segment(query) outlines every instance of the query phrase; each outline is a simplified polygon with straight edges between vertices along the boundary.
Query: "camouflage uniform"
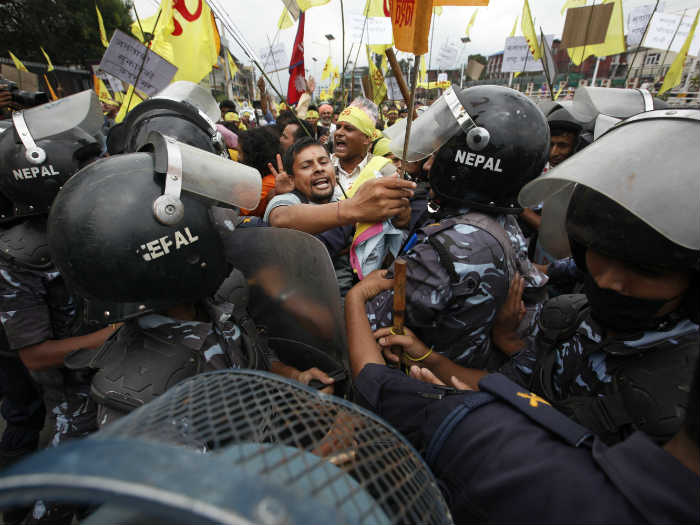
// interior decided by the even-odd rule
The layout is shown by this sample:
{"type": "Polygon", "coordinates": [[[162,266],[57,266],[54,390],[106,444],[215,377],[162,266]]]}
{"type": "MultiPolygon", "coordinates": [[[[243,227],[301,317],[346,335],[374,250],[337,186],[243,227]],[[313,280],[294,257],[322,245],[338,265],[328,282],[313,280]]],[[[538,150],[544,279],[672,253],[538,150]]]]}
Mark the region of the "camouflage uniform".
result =
{"type": "MultiPolygon", "coordinates": [[[[402,256],[407,262],[406,323],[417,335],[437,352],[466,367],[495,369],[505,361],[505,357],[493,346],[490,336],[491,326],[498,310],[505,300],[513,273],[516,269],[526,280],[526,298],[533,292],[541,292],[548,279],[527,260],[527,244],[513,215],[501,215],[492,217],[503,228],[512,247],[513,260],[508,261],[499,241],[491,233],[470,224],[463,217],[469,210],[460,210],[459,214],[422,227],[417,230],[417,243],[402,256]]],[[[392,324],[393,291],[385,291],[368,302],[366,308],[372,330],[392,324]]],[[[536,326],[535,319],[541,300],[527,300],[529,314],[520,327],[523,335],[533,333],[536,326]]]]}
{"type": "MultiPolygon", "coordinates": [[[[232,304],[227,302],[216,302],[210,297],[199,303],[206,311],[209,318],[216,321],[187,321],[179,320],[159,314],[147,314],[129,321],[102,346],[102,347],[131,345],[147,338],[162,342],[167,345],[183,346],[201,355],[202,360],[202,372],[232,368],[241,368],[246,362],[243,347],[249,344],[244,333],[231,316],[232,304]]],[[[98,411],[98,422],[101,427],[124,415],[122,411],[112,409],[100,403],[98,411]]],[[[265,357],[268,363],[278,359],[275,353],[265,345],[265,357]]]]}
{"type": "Polygon", "coordinates": [[[681,429],[683,410],[676,405],[684,406],[700,346],[698,325],[686,318],[677,318],[659,330],[633,334],[621,334],[605,336],[601,326],[584,311],[582,318],[574,328],[573,334],[546,348],[543,331],[498,371],[551,401],[554,406],[585,426],[592,429],[606,442],[614,443],[624,439],[635,431],[641,429],[661,443],[681,429]],[[669,413],[679,416],[677,420],[667,417],[669,413]],[[545,365],[547,355],[552,362],[549,367],[545,365]],[[625,392],[628,384],[635,392],[625,392]]]}
{"type": "MultiPolygon", "coordinates": [[[[15,353],[22,348],[39,344],[47,340],[58,340],[85,334],[97,330],[99,326],[84,326],[80,321],[78,304],[68,291],[59,272],[52,266],[44,270],[29,269],[0,257],[0,321],[6,334],[9,350],[15,353]]],[[[29,372],[34,380],[41,386],[47,411],[54,426],[52,444],[56,445],[68,438],[82,437],[96,429],[96,406],[89,397],[90,378],[85,371],[70,371],[63,367],[29,372]]]]}

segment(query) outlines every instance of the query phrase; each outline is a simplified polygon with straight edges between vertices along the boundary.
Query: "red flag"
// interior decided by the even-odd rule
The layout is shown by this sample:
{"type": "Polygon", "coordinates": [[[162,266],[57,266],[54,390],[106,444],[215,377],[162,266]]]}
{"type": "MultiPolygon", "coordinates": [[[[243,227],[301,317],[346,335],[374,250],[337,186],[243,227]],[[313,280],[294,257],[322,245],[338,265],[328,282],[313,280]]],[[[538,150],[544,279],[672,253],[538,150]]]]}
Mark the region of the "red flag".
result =
{"type": "Polygon", "coordinates": [[[299,23],[289,67],[289,77],[287,101],[290,105],[298,102],[301,96],[306,91],[306,85],[304,63],[304,45],[303,47],[305,13],[301,12],[299,18],[299,23]]]}

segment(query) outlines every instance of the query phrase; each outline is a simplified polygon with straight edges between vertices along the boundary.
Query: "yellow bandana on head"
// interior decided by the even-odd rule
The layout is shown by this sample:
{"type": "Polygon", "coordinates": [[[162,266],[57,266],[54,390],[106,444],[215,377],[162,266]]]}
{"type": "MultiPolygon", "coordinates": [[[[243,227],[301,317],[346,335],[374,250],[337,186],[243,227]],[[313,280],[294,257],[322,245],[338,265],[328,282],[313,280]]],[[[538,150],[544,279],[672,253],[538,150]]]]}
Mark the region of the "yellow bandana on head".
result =
{"type": "Polygon", "coordinates": [[[226,122],[239,122],[240,120],[239,116],[237,113],[233,112],[227,112],[224,116],[225,123],[226,122]]]}
{"type": "Polygon", "coordinates": [[[346,122],[356,128],[364,134],[371,138],[373,136],[375,128],[374,124],[370,118],[362,109],[350,105],[341,112],[338,118],[338,122],[346,122]]]}
{"type": "Polygon", "coordinates": [[[308,110],[306,114],[306,119],[313,118],[319,119],[319,115],[318,111],[314,110],[308,110]]]}
{"type": "Polygon", "coordinates": [[[380,138],[376,143],[372,152],[373,156],[379,156],[383,157],[388,154],[391,153],[390,146],[391,143],[389,139],[385,138],[380,138]]]}

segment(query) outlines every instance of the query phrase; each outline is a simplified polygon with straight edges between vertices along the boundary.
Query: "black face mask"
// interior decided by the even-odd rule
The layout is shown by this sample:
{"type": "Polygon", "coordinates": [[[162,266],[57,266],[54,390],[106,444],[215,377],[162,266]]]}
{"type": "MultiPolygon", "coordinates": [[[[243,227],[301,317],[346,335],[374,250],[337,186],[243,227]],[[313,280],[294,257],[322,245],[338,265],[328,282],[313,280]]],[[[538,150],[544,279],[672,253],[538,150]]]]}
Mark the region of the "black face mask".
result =
{"type": "Polygon", "coordinates": [[[632,332],[657,329],[666,319],[666,317],[654,317],[665,304],[674,299],[644,299],[623,295],[613,290],[599,287],[590,273],[586,272],[584,279],[584,291],[590,304],[592,317],[605,328],[625,332],[632,332]]]}

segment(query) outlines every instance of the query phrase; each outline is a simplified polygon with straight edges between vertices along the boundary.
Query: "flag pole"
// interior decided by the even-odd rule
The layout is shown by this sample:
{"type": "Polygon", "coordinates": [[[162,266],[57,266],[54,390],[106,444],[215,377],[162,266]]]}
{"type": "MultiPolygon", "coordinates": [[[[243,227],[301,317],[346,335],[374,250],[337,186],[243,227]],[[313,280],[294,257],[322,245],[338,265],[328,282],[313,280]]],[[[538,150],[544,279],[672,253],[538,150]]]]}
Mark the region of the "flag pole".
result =
{"type": "Polygon", "coordinates": [[[660,0],[656,0],[656,3],[643,32],[642,38],[637,46],[631,62],[628,66],[624,81],[625,87],[633,66],[643,42],[647,34],[647,32],[654,14],[658,7],[660,0]]]}
{"type": "MultiPolygon", "coordinates": [[[[542,56],[542,62],[543,68],[549,89],[550,97],[553,102],[554,100],[553,85],[553,81],[551,77],[551,73],[549,70],[548,56],[542,56]]],[[[541,37],[541,41],[540,46],[548,46],[543,33],[542,27],[540,27],[541,37]]],[[[546,53],[541,53],[542,55],[546,55],[546,53]]]]}
{"type": "Polygon", "coordinates": [[[415,95],[417,84],[418,71],[420,60],[420,55],[414,55],[413,75],[411,79],[411,89],[409,99],[409,103],[406,128],[403,149],[400,178],[404,178],[407,171],[408,161],[406,160],[414,112],[415,100],[415,95]]]}
{"type": "Polygon", "coordinates": [[[346,70],[345,53],[345,35],[344,12],[344,5],[343,0],[340,0],[341,13],[342,35],[342,44],[341,48],[342,58],[343,63],[341,92],[342,94],[343,104],[347,104],[345,88],[345,74],[346,70]]]}

